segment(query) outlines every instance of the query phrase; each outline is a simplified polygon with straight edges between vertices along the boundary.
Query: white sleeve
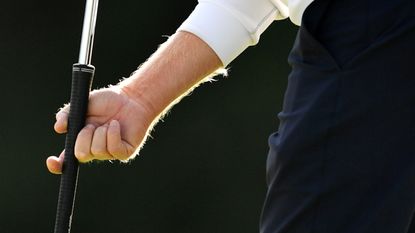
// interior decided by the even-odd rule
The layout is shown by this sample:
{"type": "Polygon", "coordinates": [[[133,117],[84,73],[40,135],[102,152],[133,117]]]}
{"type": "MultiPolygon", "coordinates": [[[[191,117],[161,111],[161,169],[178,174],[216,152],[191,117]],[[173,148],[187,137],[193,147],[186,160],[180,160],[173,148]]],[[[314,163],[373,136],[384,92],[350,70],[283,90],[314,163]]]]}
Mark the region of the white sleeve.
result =
{"type": "Polygon", "coordinates": [[[191,14],[178,29],[178,31],[187,31],[192,33],[199,37],[209,45],[214,50],[221,60],[225,67],[249,46],[258,43],[260,36],[271,23],[276,19],[286,18],[288,14],[287,6],[279,0],[199,0],[199,3],[191,14]]]}

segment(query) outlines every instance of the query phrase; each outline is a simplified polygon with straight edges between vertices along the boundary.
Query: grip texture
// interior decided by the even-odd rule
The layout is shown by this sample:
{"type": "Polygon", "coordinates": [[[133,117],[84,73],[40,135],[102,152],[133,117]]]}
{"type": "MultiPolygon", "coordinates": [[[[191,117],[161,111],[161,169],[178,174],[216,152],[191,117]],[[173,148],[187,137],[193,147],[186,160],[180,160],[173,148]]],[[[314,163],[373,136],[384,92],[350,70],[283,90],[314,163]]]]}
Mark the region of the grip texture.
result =
{"type": "Polygon", "coordinates": [[[74,151],[75,142],[78,134],[85,124],[86,115],[88,107],[88,100],[95,69],[92,65],[74,64],[72,74],[72,82],[70,102],[70,109],[68,123],[68,127],[65,144],[65,156],[63,164],[59,193],[54,233],[69,233],[71,225],[74,204],[76,191],[79,167],[78,169],[78,160],[75,158],[74,151]]]}

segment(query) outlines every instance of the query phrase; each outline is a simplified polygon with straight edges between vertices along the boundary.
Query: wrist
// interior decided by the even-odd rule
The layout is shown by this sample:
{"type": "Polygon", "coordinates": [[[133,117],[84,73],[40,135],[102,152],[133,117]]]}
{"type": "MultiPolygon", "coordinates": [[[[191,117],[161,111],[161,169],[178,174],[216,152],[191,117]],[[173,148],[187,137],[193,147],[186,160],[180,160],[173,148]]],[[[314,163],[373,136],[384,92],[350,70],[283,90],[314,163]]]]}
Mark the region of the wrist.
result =
{"type": "Polygon", "coordinates": [[[147,120],[151,121],[158,116],[161,111],[146,95],[146,92],[137,87],[132,81],[133,81],[131,77],[122,81],[117,85],[119,88],[122,94],[126,96],[129,99],[134,102],[142,108],[146,113],[145,115],[149,116],[150,119],[147,120]]]}
{"type": "Polygon", "coordinates": [[[204,78],[222,66],[220,60],[211,48],[204,42],[196,36],[190,33],[184,32],[179,32],[174,35],[166,42],[144,63],[140,67],[132,76],[122,81],[119,85],[124,92],[131,98],[147,109],[152,115],[156,117],[163,113],[164,111],[193,88],[202,82],[204,78]]]}

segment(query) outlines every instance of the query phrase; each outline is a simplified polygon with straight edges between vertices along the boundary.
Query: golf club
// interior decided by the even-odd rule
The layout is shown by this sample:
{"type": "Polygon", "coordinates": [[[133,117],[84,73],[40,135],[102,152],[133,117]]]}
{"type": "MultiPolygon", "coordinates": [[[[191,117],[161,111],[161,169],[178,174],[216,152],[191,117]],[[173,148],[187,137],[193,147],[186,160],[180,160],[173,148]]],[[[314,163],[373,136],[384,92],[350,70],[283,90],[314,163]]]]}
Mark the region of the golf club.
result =
{"type": "Polygon", "coordinates": [[[67,133],[65,143],[65,155],[62,170],[55,224],[54,233],[69,233],[71,226],[73,210],[77,184],[79,168],[78,162],[74,154],[74,148],[76,139],[79,132],[84,127],[88,105],[88,98],[91,87],[95,69],[91,64],[91,60],[96,19],[98,7],[98,0],[86,0],[85,14],[84,19],[81,42],[78,64],[73,64],[72,75],[72,81],[70,103],[70,108],[68,122],[67,133]]]}

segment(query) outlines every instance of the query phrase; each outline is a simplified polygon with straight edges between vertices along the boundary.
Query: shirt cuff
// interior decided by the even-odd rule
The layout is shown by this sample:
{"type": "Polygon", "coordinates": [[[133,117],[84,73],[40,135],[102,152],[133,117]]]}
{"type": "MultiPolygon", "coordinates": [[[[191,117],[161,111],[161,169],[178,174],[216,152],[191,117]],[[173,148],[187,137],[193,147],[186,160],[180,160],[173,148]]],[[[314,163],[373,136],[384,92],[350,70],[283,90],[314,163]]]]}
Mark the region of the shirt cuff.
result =
{"type": "Polygon", "coordinates": [[[187,31],[199,37],[213,49],[220,59],[225,67],[249,46],[255,44],[255,43],[250,34],[241,22],[229,12],[217,5],[203,2],[200,2],[192,13],[176,31],[187,31]]]}

